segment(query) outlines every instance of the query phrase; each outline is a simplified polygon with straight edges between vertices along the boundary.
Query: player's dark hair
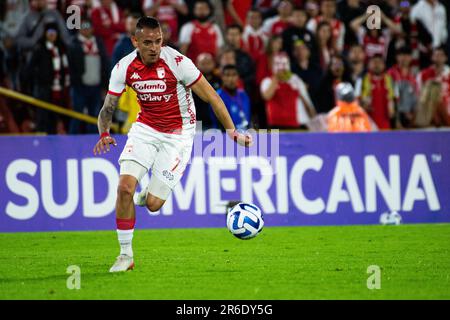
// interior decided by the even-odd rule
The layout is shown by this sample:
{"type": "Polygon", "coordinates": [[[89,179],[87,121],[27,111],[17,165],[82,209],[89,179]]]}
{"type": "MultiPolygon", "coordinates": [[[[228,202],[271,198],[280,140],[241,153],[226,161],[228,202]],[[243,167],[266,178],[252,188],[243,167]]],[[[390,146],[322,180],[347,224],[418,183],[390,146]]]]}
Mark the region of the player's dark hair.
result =
{"type": "Polygon", "coordinates": [[[236,65],[230,64],[228,64],[222,67],[222,74],[226,72],[224,71],[236,71],[238,74],[238,70],[236,65]]]}
{"type": "Polygon", "coordinates": [[[139,18],[136,25],[136,30],[141,30],[145,28],[151,29],[155,29],[160,28],[160,24],[158,20],[152,17],[146,16],[139,18]]]}
{"type": "Polygon", "coordinates": [[[236,24],[232,24],[226,27],[226,31],[233,29],[238,29],[241,34],[243,33],[243,29],[241,25],[234,23],[236,24]]]}

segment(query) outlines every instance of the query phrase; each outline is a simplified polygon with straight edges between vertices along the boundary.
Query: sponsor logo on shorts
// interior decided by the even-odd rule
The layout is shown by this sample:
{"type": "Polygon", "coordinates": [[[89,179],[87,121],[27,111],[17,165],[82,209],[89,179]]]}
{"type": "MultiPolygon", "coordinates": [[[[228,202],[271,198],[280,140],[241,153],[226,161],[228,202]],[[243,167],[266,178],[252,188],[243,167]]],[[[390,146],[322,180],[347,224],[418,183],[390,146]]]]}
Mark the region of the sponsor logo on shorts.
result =
{"type": "Polygon", "coordinates": [[[174,175],[167,170],[165,170],[162,172],[164,177],[169,180],[172,181],[174,179],[174,175]]]}
{"type": "Polygon", "coordinates": [[[166,83],[164,81],[160,80],[148,80],[146,81],[138,81],[133,83],[132,86],[137,92],[142,93],[153,93],[162,92],[166,91],[167,87],[166,83]]]}

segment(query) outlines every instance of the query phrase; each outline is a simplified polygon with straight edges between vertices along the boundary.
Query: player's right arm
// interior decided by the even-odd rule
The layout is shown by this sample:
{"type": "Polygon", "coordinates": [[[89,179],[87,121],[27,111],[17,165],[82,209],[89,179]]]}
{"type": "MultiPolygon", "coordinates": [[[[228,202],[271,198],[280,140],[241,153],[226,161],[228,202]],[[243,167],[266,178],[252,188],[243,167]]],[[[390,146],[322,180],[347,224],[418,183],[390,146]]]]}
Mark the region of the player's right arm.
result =
{"type": "Polygon", "coordinates": [[[115,110],[118,105],[119,97],[111,94],[107,94],[102,108],[100,111],[98,118],[98,127],[100,135],[100,139],[96,144],[93,151],[95,155],[103,153],[110,150],[109,144],[116,146],[117,144],[114,138],[110,136],[109,131],[112,123],[113,115],[115,110]]]}
{"type": "Polygon", "coordinates": [[[122,93],[125,89],[126,71],[128,64],[121,60],[113,69],[109,83],[109,89],[102,108],[100,111],[98,118],[98,126],[100,137],[99,141],[96,144],[93,151],[94,155],[104,153],[110,150],[110,144],[116,146],[117,144],[114,138],[110,136],[110,129],[112,122],[114,112],[118,105],[119,99],[122,93]]]}

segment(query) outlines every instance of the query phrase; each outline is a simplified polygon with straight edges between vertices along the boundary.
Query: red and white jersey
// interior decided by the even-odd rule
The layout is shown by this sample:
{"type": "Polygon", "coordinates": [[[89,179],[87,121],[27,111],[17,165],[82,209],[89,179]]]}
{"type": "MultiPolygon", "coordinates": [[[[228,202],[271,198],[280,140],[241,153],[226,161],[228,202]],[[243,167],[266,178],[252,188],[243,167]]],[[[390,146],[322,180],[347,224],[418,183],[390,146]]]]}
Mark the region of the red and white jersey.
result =
{"type": "Polygon", "coordinates": [[[433,65],[421,71],[417,76],[417,82],[419,89],[423,89],[427,81],[432,80],[439,81],[442,85],[442,90],[443,100],[446,105],[450,110],[450,68],[448,65],[444,66],[442,72],[438,73],[435,67],[433,65]]]}
{"type": "Polygon", "coordinates": [[[124,92],[126,84],[137,93],[137,97],[141,110],[138,115],[137,121],[147,125],[160,132],[174,134],[181,134],[186,131],[195,130],[196,118],[194,102],[190,87],[198,81],[202,75],[190,59],[170,47],[165,46],[161,48],[160,59],[149,67],[142,62],[137,49],[123,58],[115,65],[111,74],[108,94],[119,96],[124,92]]]}
{"type": "Polygon", "coordinates": [[[262,29],[254,30],[250,25],[246,25],[244,29],[243,35],[243,39],[244,47],[251,57],[256,60],[259,56],[265,52],[265,47],[267,43],[267,36],[262,29]]]}
{"type": "Polygon", "coordinates": [[[196,61],[197,57],[202,53],[209,53],[215,57],[218,54],[219,50],[224,44],[222,33],[219,26],[215,23],[210,22],[203,24],[196,20],[194,20],[183,25],[180,31],[179,44],[189,44],[186,55],[194,61],[196,61]]]}
{"type": "Polygon", "coordinates": [[[286,29],[290,26],[290,22],[281,20],[280,16],[278,15],[267,19],[263,22],[262,28],[267,37],[269,37],[273,35],[279,35],[286,29]]]}

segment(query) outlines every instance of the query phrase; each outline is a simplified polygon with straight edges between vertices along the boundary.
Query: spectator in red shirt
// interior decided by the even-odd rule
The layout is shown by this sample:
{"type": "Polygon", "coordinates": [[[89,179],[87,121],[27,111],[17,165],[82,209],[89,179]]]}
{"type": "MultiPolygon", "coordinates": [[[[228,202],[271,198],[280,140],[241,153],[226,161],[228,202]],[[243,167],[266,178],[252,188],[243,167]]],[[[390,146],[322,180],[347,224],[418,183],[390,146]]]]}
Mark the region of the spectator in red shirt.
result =
{"type": "Polygon", "coordinates": [[[195,3],[194,10],[194,15],[196,19],[183,25],[180,31],[179,43],[180,45],[180,51],[195,62],[199,54],[206,52],[216,57],[224,42],[221,30],[217,24],[210,21],[211,11],[212,13],[210,1],[205,0],[200,0],[195,3]]]}
{"type": "Polygon", "coordinates": [[[261,55],[257,61],[256,66],[257,66],[256,75],[256,81],[258,86],[259,86],[263,78],[272,76],[272,61],[274,56],[282,51],[283,44],[281,36],[274,35],[270,38],[267,47],[265,54],[261,55]]]}
{"type": "Polygon", "coordinates": [[[251,9],[253,0],[226,0],[225,7],[225,24],[228,26],[232,24],[237,24],[244,28],[247,12],[251,9]]]}
{"type": "Polygon", "coordinates": [[[368,29],[365,23],[367,19],[370,15],[366,13],[356,18],[352,21],[350,25],[353,30],[357,36],[360,44],[362,44],[365,49],[366,53],[366,59],[369,59],[375,55],[381,55],[384,57],[386,57],[390,38],[392,34],[397,34],[401,32],[401,26],[396,24],[390,19],[381,11],[381,23],[388,28],[376,29],[368,29]]]}
{"type": "Polygon", "coordinates": [[[284,53],[279,53],[273,57],[273,68],[272,72],[273,76],[264,78],[260,85],[261,94],[266,102],[267,122],[270,127],[293,128],[297,128],[306,126],[310,120],[316,113],[314,107],[304,83],[297,75],[293,74],[290,70],[289,57],[284,53]]]}
{"type": "Polygon", "coordinates": [[[425,27],[420,20],[412,21],[410,18],[410,1],[404,0],[400,2],[399,12],[394,18],[394,23],[401,29],[401,33],[396,33],[390,42],[388,51],[387,62],[387,66],[395,64],[396,56],[396,52],[400,47],[407,46],[411,48],[412,61],[411,63],[414,74],[417,74],[421,68],[429,66],[432,53],[432,43],[433,41],[432,36],[425,27]]]}
{"type": "MultiPolygon", "coordinates": [[[[429,67],[423,70],[418,74],[417,81],[420,90],[427,80],[435,80],[439,81],[443,83],[448,83],[444,86],[444,90],[450,90],[450,68],[447,64],[448,57],[446,52],[445,47],[441,46],[433,50],[432,59],[433,64],[429,67]]],[[[450,91],[449,93],[444,93],[444,95],[450,95],[450,91]]]]}
{"type": "Polygon", "coordinates": [[[286,29],[290,26],[290,18],[293,10],[293,6],[291,2],[287,0],[281,0],[277,7],[278,14],[274,17],[269,18],[264,21],[263,25],[263,29],[267,36],[275,35],[279,35],[286,29]]]}
{"type": "Polygon", "coordinates": [[[408,47],[403,47],[399,49],[398,48],[396,58],[397,63],[387,71],[394,81],[395,85],[397,110],[398,116],[397,115],[398,126],[404,128],[409,128],[413,126],[414,115],[417,105],[418,90],[415,77],[412,71],[412,60],[411,49],[408,47]]]}
{"type": "Polygon", "coordinates": [[[170,28],[171,34],[171,41],[173,42],[177,41],[178,37],[178,15],[185,16],[188,14],[188,9],[184,1],[185,0],[143,0],[143,11],[146,16],[152,16],[157,17],[160,23],[167,23],[170,28]]]}
{"type": "Polygon", "coordinates": [[[443,100],[442,83],[438,81],[434,80],[429,80],[425,85],[421,93],[418,108],[417,114],[415,119],[415,123],[417,127],[429,127],[434,126],[438,127],[445,126],[450,126],[450,109],[445,104],[443,100]]]}
{"type": "Polygon", "coordinates": [[[435,80],[442,83],[442,96],[443,102],[446,106],[450,108],[450,68],[447,64],[448,59],[445,47],[441,46],[433,50],[432,60],[433,64],[428,68],[419,73],[417,80],[418,86],[421,91],[427,81],[431,80],[435,80]]]}
{"type": "Polygon", "coordinates": [[[340,53],[344,48],[345,27],[343,22],[336,18],[336,0],[322,0],[320,8],[321,15],[317,17],[310,19],[307,25],[307,27],[310,31],[314,33],[317,31],[318,27],[321,22],[328,22],[332,29],[332,36],[335,43],[336,48],[340,53]]]}
{"type": "Polygon", "coordinates": [[[391,119],[393,119],[395,115],[395,99],[394,84],[391,76],[385,72],[385,63],[382,55],[374,55],[369,61],[369,72],[361,79],[356,83],[357,93],[360,99],[361,106],[366,109],[369,115],[375,122],[379,129],[391,129],[391,119]]]}
{"type": "Polygon", "coordinates": [[[92,12],[92,22],[94,30],[94,34],[102,39],[106,49],[108,56],[111,57],[115,45],[119,38],[122,33],[126,32],[125,25],[125,18],[123,13],[121,9],[111,0],[101,0],[100,6],[93,9],[92,12]]]}
{"type": "Polygon", "coordinates": [[[247,23],[244,28],[243,37],[242,35],[245,50],[246,50],[255,62],[261,54],[264,54],[265,48],[267,41],[267,37],[262,28],[262,13],[257,9],[251,9],[247,15],[247,23]]]}

